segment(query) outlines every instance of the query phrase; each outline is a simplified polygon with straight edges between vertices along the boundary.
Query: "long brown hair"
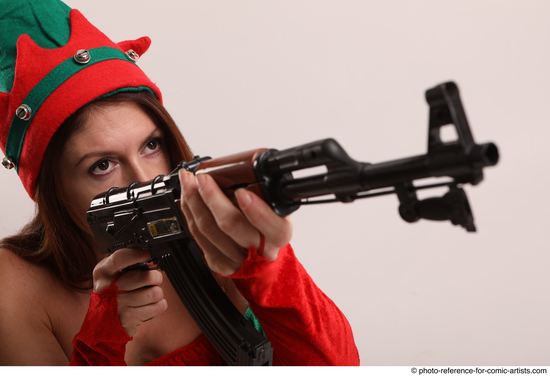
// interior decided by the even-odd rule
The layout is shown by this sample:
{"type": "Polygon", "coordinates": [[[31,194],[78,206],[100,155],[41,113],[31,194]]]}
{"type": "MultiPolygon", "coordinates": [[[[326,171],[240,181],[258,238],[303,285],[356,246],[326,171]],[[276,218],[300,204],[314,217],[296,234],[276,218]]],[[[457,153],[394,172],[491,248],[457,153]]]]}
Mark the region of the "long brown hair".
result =
{"type": "Polygon", "coordinates": [[[30,262],[46,266],[62,280],[66,285],[77,288],[90,288],[92,271],[97,262],[96,254],[92,248],[90,234],[82,229],[72,217],[66,208],[57,175],[64,145],[71,136],[86,120],[92,109],[114,103],[133,102],[146,112],[159,128],[163,131],[165,143],[172,167],[182,160],[189,160],[193,157],[190,149],[171,116],[155,97],[147,92],[132,93],[123,92],[111,96],[98,99],[83,107],[65,121],[50,142],[43,160],[35,197],[36,211],[34,218],[15,235],[0,240],[0,247],[8,249],[30,262]]]}

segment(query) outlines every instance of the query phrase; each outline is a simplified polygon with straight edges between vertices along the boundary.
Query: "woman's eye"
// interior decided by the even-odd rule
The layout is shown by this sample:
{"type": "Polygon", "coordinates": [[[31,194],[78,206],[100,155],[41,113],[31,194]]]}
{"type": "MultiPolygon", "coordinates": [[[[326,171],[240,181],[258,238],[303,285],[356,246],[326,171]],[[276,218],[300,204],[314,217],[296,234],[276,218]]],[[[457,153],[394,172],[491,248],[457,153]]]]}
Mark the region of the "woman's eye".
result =
{"type": "Polygon", "coordinates": [[[115,166],[114,162],[111,161],[107,159],[103,159],[94,164],[89,170],[91,174],[96,175],[105,175],[111,172],[112,170],[115,166]]]}
{"type": "Polygon", "coordinates": [[[157,151],[161,146],[161,139],[159,138],[152,138],[145,146],[145,154],[150,154],[153,152],[157,151]]]}

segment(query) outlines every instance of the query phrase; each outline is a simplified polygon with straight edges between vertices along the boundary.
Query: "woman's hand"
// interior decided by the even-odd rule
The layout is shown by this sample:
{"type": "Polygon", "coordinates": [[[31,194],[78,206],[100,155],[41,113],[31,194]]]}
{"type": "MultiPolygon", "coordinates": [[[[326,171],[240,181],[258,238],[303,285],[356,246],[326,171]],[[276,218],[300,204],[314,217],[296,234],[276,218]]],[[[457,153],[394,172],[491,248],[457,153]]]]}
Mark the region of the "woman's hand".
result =
{"type": "Polygon", "coordinates": [[[236,190],[236,196],[239,207],[237,208],[224,194],[213,179],[207,173],[196,176],[182,169],[179,174],[181,185],[181,209],[186,219],[189,230],[203,251],[206,260],[211,270],[225,276],[236,272],[247,255],[247,249],[252,246],[256,247],[261,254],[269,260],[275,260],[280,248],[290,241],[292,234],[292,226],[288,218],[279,217],[265,202],[253,193],[244,189],[236,190]]]}
{"type": "Polygon", "coordinates": [[[139,326],[143,323],[166,311],[167,303],[161,285],[164,275],[158,270],[143,270],[138,268],[124,271],[128,267],[140,263],[144,263],[150,260],[150,253],[144,250],[130,249],[120,249],[99,262],[93,270],[93,289],[97,294],[115,282],[119,290],[117,299],[119,316],[120,321],[129,336],[134,336],[139,326]]]}

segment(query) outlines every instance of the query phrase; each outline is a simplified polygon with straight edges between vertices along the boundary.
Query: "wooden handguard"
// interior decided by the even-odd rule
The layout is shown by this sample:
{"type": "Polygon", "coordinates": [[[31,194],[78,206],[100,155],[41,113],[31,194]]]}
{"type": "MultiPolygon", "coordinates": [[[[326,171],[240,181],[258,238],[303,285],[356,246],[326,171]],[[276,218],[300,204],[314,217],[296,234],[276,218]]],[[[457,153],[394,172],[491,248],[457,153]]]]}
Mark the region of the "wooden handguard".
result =
{"type": "Polygon", "coordinates": [[[245,188],[253,192],[265,200],[264,194],[255,172],[255,163],[262,154],[269,149],[264,148],[260,148],[253,150],[242,152],[219,158],[211,159],[202,162],[195,171],[195,175],[203,174],[207,174],[211,176],[226,195],[236,204],[235,191],[240,188],[245,188]]]}

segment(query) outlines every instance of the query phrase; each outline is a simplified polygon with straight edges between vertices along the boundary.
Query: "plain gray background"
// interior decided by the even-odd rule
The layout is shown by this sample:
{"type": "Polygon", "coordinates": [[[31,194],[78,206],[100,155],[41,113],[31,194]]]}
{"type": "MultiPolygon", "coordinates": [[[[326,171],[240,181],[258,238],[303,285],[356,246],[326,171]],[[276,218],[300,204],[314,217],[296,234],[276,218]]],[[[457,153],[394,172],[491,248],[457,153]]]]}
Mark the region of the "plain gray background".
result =
{"type": "MultiPolygon", "coordinates": [[[[499,166],[487,170],[483,184],[467,188],[479,232],[474,235],[448,223],[421,222],[411,225],[402,221],[397,214],[397,197],[390,196],[344,204],[305,207],[292,216],[295,227],[294,246],[299,257],[318,285],[335,301],[350,320],[364,365],[408,365],[412,364],[453,365],[550,365],[550,288],[547,217],[550,211],[548,162],[550,62],[550,1],[459,1],[315,1],[311,0],[257,1],[92,1],[68,0],[115,41],[150,35],[154,44],[139,64],[163,90],[165,102],[196,154],[218,156],[262,146],[280,149],[327,137],[335,137],[356,160],[375,162],[426,153],[428,108],[423,98],[424,90],[446,80],[456,80],[477,142],[495,141],[502,152],[499,166]]],[[[0,170],[1,198],[0,237],[13,232],[29,219],[34,209],[13,171],[0,170]]]]}

